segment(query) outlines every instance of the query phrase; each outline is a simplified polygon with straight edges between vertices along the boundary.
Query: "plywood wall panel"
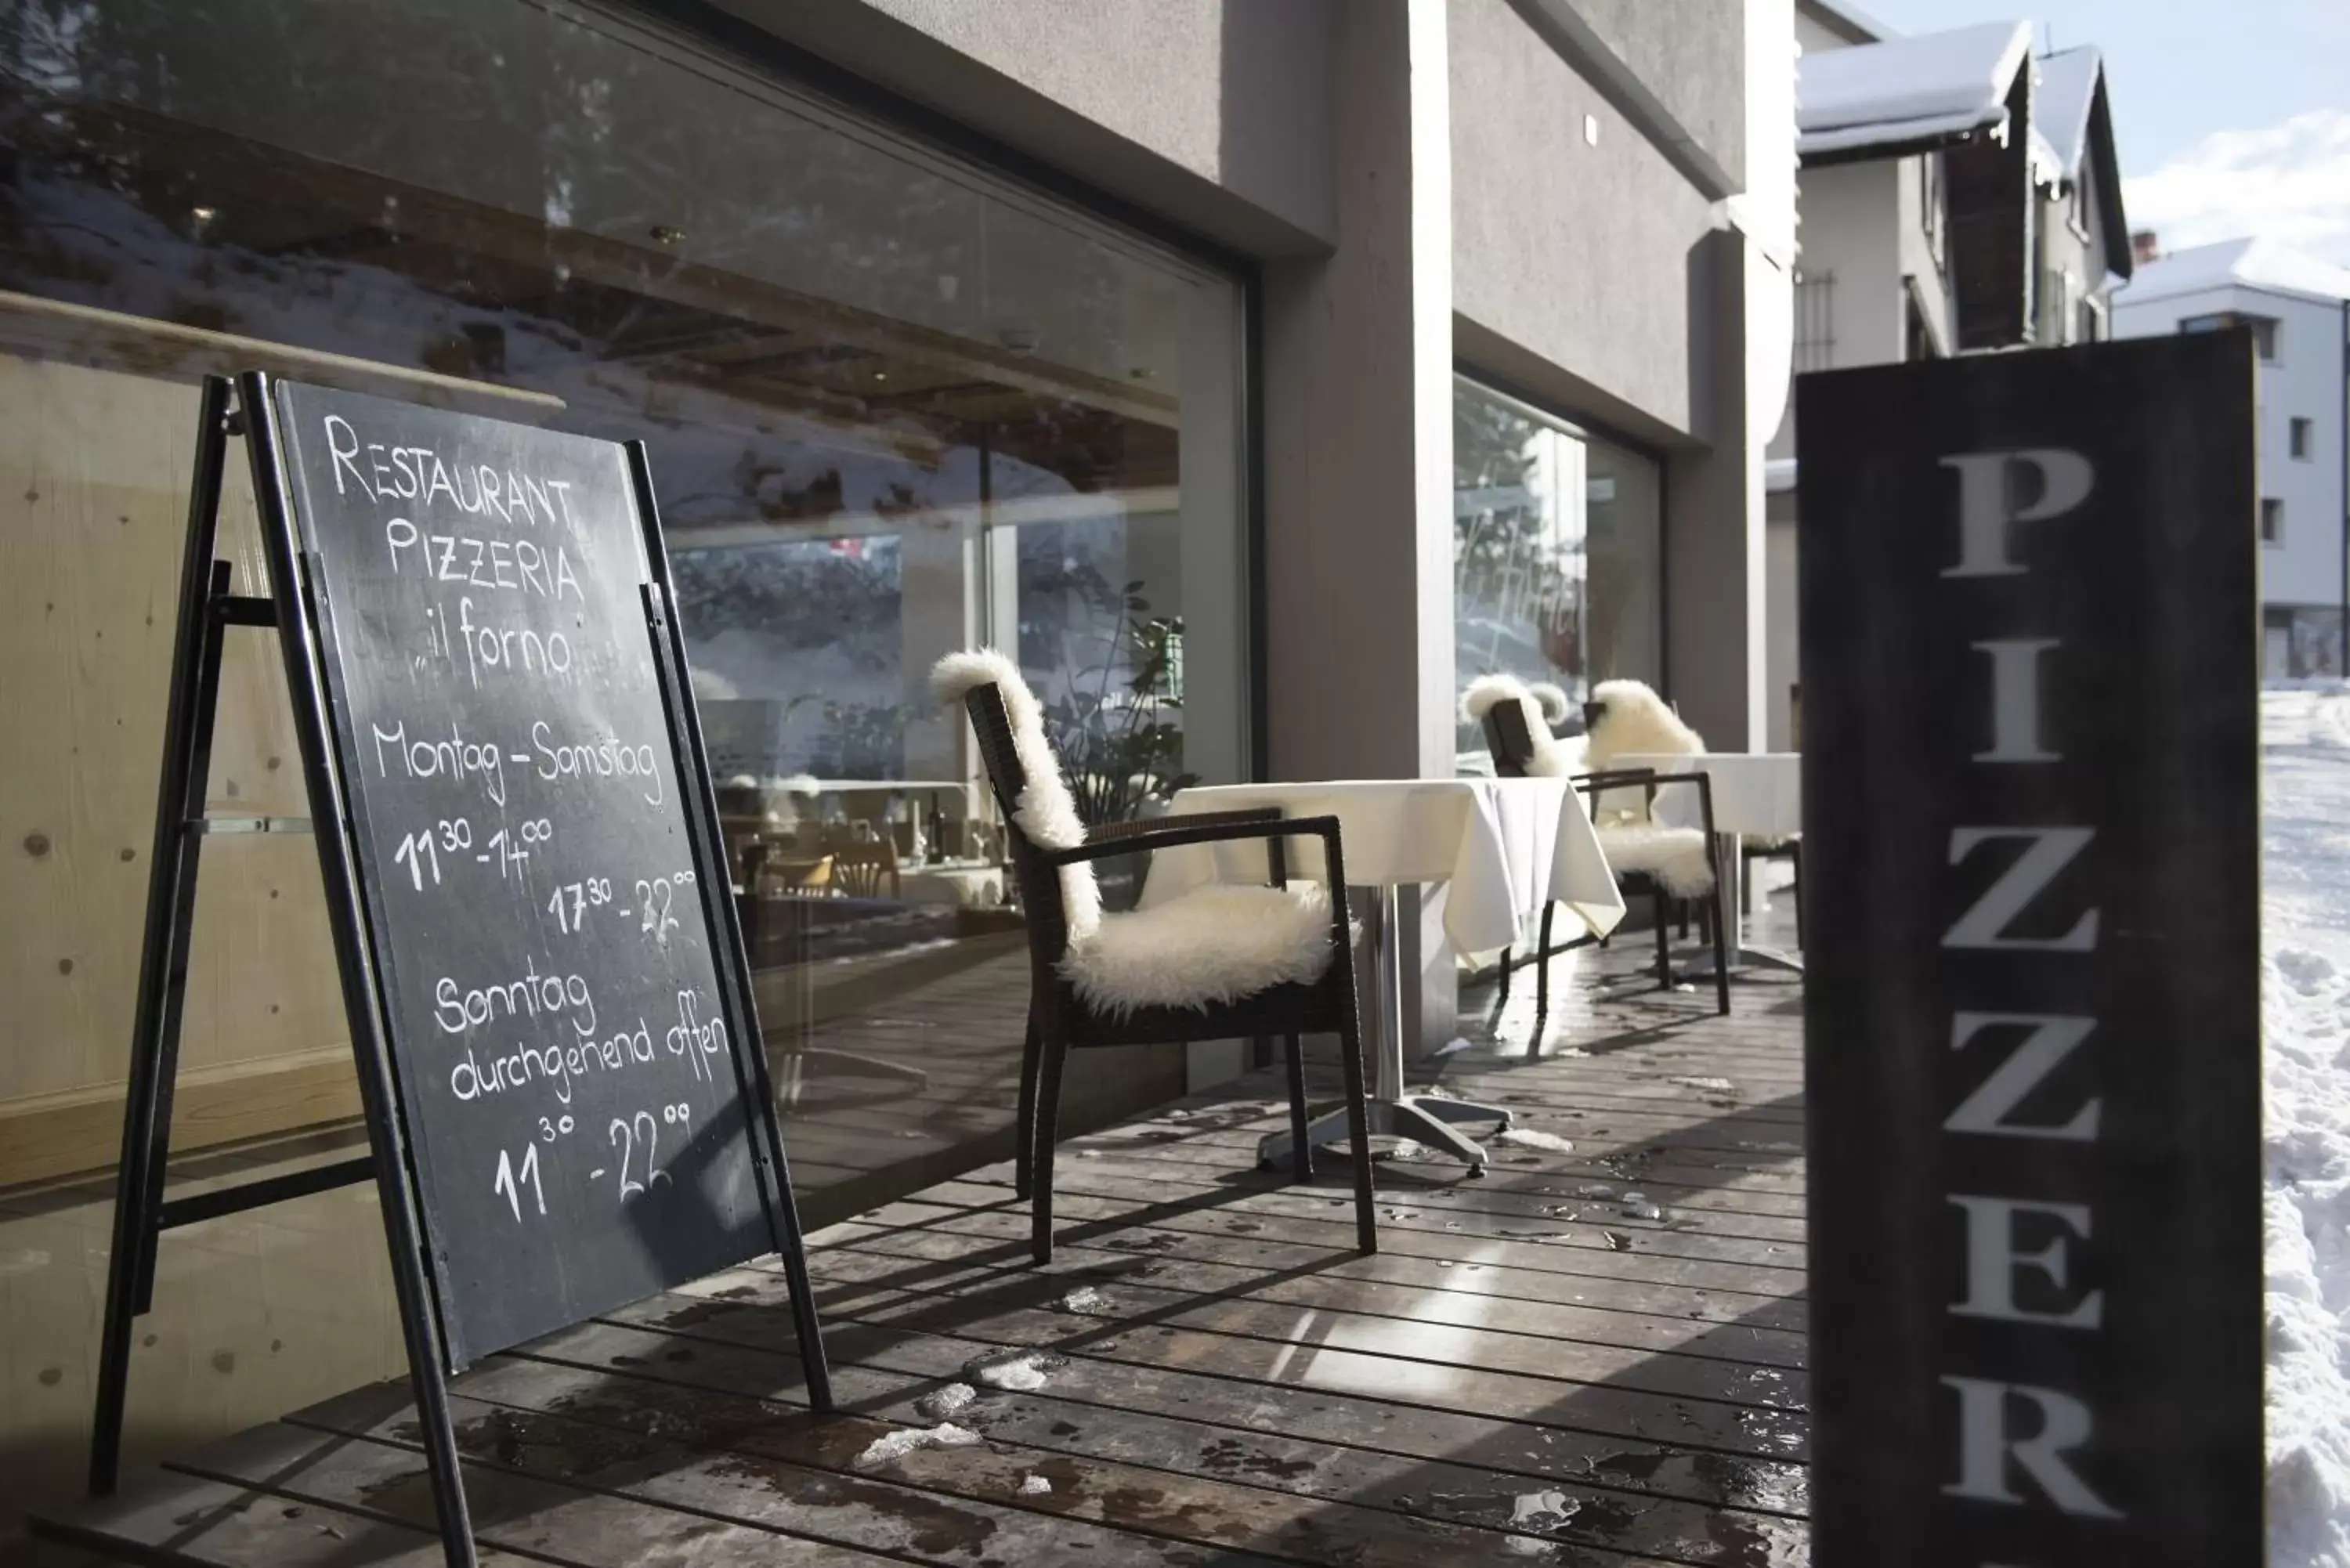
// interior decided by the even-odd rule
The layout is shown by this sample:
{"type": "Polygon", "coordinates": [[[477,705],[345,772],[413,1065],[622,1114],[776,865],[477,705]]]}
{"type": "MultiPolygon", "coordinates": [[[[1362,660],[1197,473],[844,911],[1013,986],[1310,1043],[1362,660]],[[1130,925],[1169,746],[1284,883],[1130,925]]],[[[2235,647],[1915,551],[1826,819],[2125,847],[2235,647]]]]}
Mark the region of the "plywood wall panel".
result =
{"type": "MultiPolygon", "coordinates": [[[[192,384],[0,355],[0,1008],[10,1046],[0,1054],[0,1102],[102,1086],[123,1078],[133,1006],[198,396],[192,384]]],[[[224,836],[209,841],[203,865],[182,1048],[191,1067],[316,1051],[346,1039],[313,847],[306,837],[224,836]]],[[[299,816],[307,814],[278,652],[271,633],[234,629],[226,647],[210,810],[299,816]]],[[[230,467],[222,554],[234,561],[239,592],[266,591],[248,480],[238,451],[230,467]]]]}

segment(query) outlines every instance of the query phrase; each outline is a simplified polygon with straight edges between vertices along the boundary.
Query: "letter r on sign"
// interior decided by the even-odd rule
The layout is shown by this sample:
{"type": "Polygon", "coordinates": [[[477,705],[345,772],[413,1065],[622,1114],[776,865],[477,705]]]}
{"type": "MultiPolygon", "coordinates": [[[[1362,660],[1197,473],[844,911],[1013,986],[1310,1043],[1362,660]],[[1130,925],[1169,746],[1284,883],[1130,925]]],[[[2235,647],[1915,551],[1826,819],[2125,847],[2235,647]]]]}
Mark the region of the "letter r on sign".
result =
{"type": "Polygon", "coordinates": [[[1943,1494],[1976,1501],[2022,1506],[2029,1501],[2010,1485],[2009,1459],[2062,1511],[2080,1517],[2116,1521],[2126,1517],[2096,1496],[2064,1457],[2093,1437],[2095,1420],[2087,1406],[2074,1397],[2054,1389],[1946,1375],[1939,1380],[1960,1394],[1960,1478],[1942,1486],[1943,1494]],[[2013,1438],[2008,1430],[2009,1417],[2018,1403],[2029,1404],[2039,1412],[2038,1431],[2029,1438],[2013,1438]]]}

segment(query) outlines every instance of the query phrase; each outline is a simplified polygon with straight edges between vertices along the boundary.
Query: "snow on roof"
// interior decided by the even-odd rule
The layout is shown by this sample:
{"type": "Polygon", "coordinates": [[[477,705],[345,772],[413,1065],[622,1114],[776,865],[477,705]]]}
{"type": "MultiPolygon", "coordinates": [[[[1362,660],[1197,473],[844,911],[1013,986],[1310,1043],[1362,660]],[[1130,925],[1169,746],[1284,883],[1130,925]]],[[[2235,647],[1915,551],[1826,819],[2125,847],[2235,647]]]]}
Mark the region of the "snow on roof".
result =
{"type": "Polygon", "coordinates": [[[2033,115],[2035,129],[2044,133],[2066,178],[2077,177],[2088,148],[2091,109],[2102,69],[2101,53],[2095,46],[2081,46],[2043,57],[2037,63],[2038,73],[2033,115]]]}
{"type": "Polygon", "coordinates": [[[2003,122],[2008,92],[2029,51],[2031,26],[2020,22],[1986,24],[1807,55],[1799,62],[1798,99],[1799,152],[1804,155],[1906,142],[1988,128],[2003,122]]]}
{"type": "Polygon", "coordinates": [[[2243,287],[2331,303],[2350,298],[2350,271],[2287,247],[2274,241],[2257,237],[2217,243],[2175,252],[2138,267],[2132,280],[2113,295],[2116,306],[2135,306],[2215,288],[2243,287]]]}

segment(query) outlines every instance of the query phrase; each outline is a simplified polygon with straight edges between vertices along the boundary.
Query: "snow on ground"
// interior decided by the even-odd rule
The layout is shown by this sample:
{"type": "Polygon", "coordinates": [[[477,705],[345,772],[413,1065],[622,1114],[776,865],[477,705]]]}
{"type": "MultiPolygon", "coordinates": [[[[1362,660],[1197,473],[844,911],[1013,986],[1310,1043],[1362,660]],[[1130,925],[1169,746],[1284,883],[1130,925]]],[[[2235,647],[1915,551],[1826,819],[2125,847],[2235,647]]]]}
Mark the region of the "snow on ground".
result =
{"type": "Polygon", "coordinates": [[[2270,1563],[2272,1568],[2350,1568],[2350,685],[2272,688],[2264,695],[2264,1048],[2270,1563]]]}

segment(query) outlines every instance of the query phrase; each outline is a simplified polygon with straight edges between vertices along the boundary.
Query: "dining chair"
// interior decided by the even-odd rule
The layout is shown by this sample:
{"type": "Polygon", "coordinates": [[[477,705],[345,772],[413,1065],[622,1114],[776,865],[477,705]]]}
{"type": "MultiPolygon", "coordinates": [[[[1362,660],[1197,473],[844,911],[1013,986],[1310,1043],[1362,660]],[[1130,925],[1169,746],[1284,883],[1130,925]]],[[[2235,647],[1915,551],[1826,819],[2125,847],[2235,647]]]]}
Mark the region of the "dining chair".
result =
{"type": "Polygon", "coordinates": [[[860,831],[827,835],[827,845],[830,865],[828,891],[836,897],[898,901],[901,896],[900,868],[896,845],[890,837],[876,833],[869,824],[859,823],[860,831]]]}
{"type": "MultiPolygon", "coordinates": [[[[1724,911],[1719,908],[1721,888],[1710,778],[1701,771],[1667,774],[1646,769],[1574,770],[1572,758],[1533,727],[1540,719],[1533,700],[1506,677],[1487,677],[1466,701],[1482,724],[1497,776],[1565,776],[1587,801],[1601,849],[1627,899],[1646,896],[1651,904],[1659,990],[1674,985],[1669,950],[1671,911],[1677,900],[1711,898],[1708,932],[1714,953],[1718,1010],[1725,1015],[1731,1011],[1724,911]],[[1701,827],[1681,828],[1656,824],[1646,810],[1638,821],[1603,820],[1603,814],[1617,815],[1627,790],[1646,806],[1667,787],[1693,787],[1699,794],[1701,827]]],[[[1516,957],[1505,949],[1501,961],[1501,1001],[1506,1002],[1510,971],[1530,961],[1537,967],[1537,1015],[1547,1012],[1547,967],[1550,958],[1592,942],[1588,936],[1554,947],[1551,939],[1555,904],[1545,901],[1535,953],[1516,957]]]]}
{"type": "Polygon", "coordinates": [[[1273,811],[1198,814],[1087,827],[1080,820],[1045,733],[1039,704],[1009,659],[990,650],[947,656],[933,671],[932,689],[941,702],[962,701],[1005,826],[1006,846],[1026,919],[1032,980],[1015,1132],[1015,1194],[1032,1201],[1032,1254],[1039,1265],[1051,1261],[1054,1154],[1066,1065],[1072,1050],[1274,1037],[1285,1040],[1295,1179],[1312,1179],[1302,1037],[1334,1033],[1339,1042],[1351,1144],[1358,1251],[1378,1251],[1363,1052],[1339,823],[1330,816],[1284,819],[1273,811]],[[1092,865],[1107,857],[1252,840],[1265,844],[1270,876],[1263,886],[1216,882],[1127,913],[1104,912],[1092,865]],[[1285,840],[1319,840],[1327,882],[1290,885],[1285,875],[1285,840]]]}

